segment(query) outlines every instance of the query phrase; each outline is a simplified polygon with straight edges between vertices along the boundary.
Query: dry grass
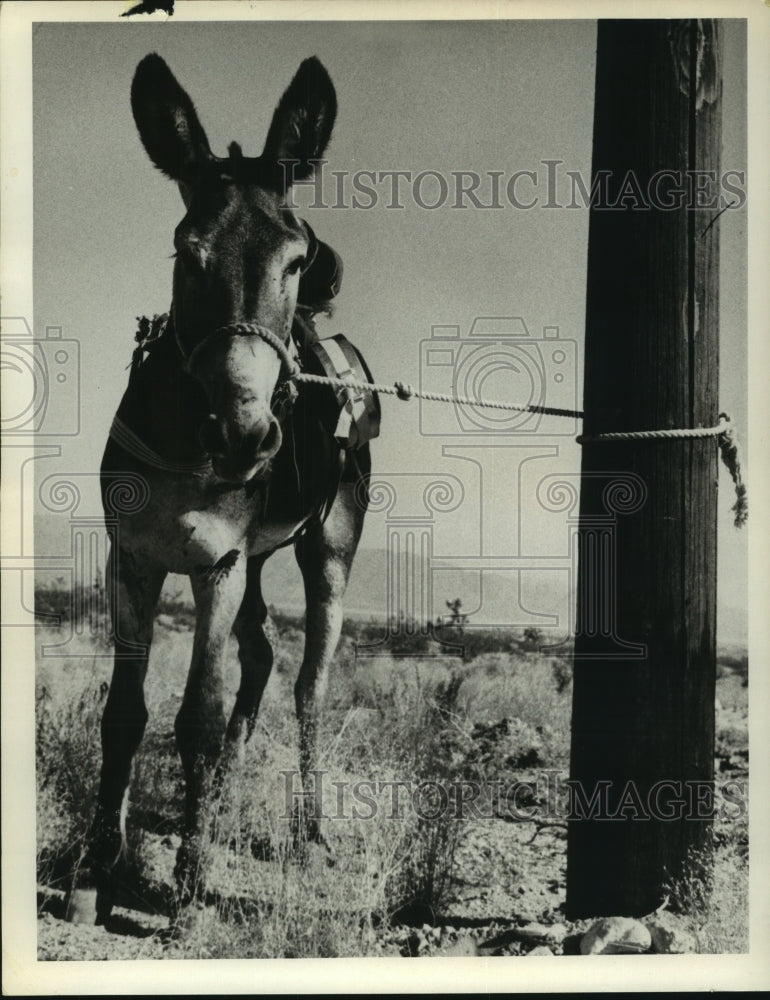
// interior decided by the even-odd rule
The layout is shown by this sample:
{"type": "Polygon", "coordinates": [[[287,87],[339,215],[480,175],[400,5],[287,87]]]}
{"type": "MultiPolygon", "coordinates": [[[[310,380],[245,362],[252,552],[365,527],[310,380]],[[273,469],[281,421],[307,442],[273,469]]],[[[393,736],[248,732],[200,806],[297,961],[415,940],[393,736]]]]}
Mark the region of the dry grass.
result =
{"type": "MultiPolygon", "coordinates": [[[[421,816],[407,805],[394,814],[392,781],[438,782],[510,780],[523,768],[564,768],[568,758],[571,675],[567,664],[540,655],[535,648],[511,635],[476,636],[473,657],[355,658],[355,642],[363,637],[350,629],[343,637],[331,679],[320,742],[319,766],[324,772],[323,810],[330,817],[325,832],[337,862],[332,869],[321,846],[299,858],[291,842],[285,772],[297,771],[297,739],[292,690],[302,651],[303,634],[299,620],[275,615],[276,661],[241,771],[229,777],[214,825],[215,846],[209,884],[212,905],[189,916],[185,931],[168,945],[167,957],[306,957],[383,954],[391,947],[381,933],[394,918],[421,924],[443,911],[452,894],[463,820],[448,809],[421,816]],[[377,780],[380,787],[363,786],[367,799],[352,798],[352,785],[377,780]]],[[[39,660],[37,679],[38,880],[61,886],[82,852],[95,795],[100,758],[99,724],[111,668],[110,659],[97,656],[39,660]]],[[[174,853],[181,833],[184,789],[172,725],[181,700],[190,652],[189,611],[168,605],[153,644],[146,690],[150,721],[135,762],[129,818],[132,851],[145,884],[171,892],[174,853]]],[[[736,850],[722,846],[717,853],[714,904],[702,905],[698,917],[703,950],[739,950],[746,930],[745,863],[736,850]]],[[[239,670],[234,642],[225,668],[225,696],[230,704],[239,684],[239,670]]],[[[58,597],[46,594],[47,609],[56,611],[58,597]]],[[[50,642],[53,632],[45,627],[40,638],[50,642]]]]}
{"type": "Polygon", "coordinates": [[[696,940],[699,953],[708,954],[749,953],[748,860],[740,842],[740,836],[733,835],[717,846],[713,856],[713,865],[707,860],[699,865],[696,857],[691,869],[699,873],[672,880],[668,887],[672,908],[680,914],[696,940]],[[705,866],[706,874],[700,872],[705,866]]]}

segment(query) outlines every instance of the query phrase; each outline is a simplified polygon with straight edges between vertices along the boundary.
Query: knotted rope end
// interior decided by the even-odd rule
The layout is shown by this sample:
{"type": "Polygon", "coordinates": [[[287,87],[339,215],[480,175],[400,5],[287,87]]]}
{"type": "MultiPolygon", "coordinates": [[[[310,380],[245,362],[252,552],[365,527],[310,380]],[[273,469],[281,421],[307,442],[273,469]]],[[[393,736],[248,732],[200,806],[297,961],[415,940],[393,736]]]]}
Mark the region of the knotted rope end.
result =
{"type": "Polygon", "coordinates": [[[745,485],[741,483],[740,485],[736,486],[736,503],[732,506],[731,510],[734,514],[734,524],[736,528],[741,528],[746,524],[748,517],[748,509],[747,490],[745,485]]]}
{"type": "Polygon", "coordinates": [[[719,413],[720,421],[724,424],[724,428],[719,436],[719,445],[722,459],[732,478],[735,485],[736,501],[731,510],[734,514],[734,524],[737,529],[744,526],[748,518],[748,506],[747,489],[742,480],[740,449],[736,433],[729,416],[725,413],[719,413]]]}

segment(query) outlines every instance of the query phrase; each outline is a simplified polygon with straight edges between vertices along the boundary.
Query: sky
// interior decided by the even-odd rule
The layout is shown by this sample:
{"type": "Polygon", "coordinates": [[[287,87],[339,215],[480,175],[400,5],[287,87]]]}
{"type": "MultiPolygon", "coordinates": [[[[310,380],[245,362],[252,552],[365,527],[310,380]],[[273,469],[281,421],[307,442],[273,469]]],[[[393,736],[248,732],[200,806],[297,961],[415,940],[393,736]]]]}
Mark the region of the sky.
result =
{"type": "MultiPolygon", "coordinates": [[[[476,317],[521,318],[533,344],[542,344],[545,329],[562,341],[569,373],[556,405],[580,406],[589,210],[452,208],[453,194],[435,210],[423,206],[440,199],[435,176],[427,174],[417,191],[405,183],[401,209],[390,207],[390,184],[375,183],[376,204],[353,208],[352,174],[363,171],[435,172],[451,180],[453,171],[474,171],[482,177],[477,197],[489,204],[493,172],[533,171],[544,185],[547,160],[559,160],[561,183],[570,169],[590,180],[596,25],[587,21],[451,23],[190,23],[38,24],[34,31],[34,334],[41,339],[52,326],[79,347],[79,400],[64,396],[52,406],[47,441],[58,439],[62,453],[37,462],[38,482],[54,474],[77,474],[83,497],[77,515],[100,513],[96,477],[104,440],[126,382],[137,316],[166,311],[170,301],[173,229],[184,213],[176,187],[151,166],[137,135],[128,98],[137,62],[150,50],[162,54],[195,103],[213,151],[221,156],[235,139],[247,155],[259,154],[276,103],[303,58],[315,53],[327,67],[336,87],[339,111],[323,174],[323,207],[312,207],[314,190],[298,190],[296,201],[319,236],[340,251],[346,270],[334,317],[319,326],[323,336],[342,332],[362,350],[378,382],[405,381],[443,390],[446,377],[429,342],[434,327],[459,328],[460,351],[469,352],[476,317]],[[64,426],[74,410],[80,415],[76,433],[56,439],[56,420],[64,426]],[[341,198],[332,171],[346,171],[341,198]]],[[[474,435],[458,428],[454,410],[384,399],[382,433],[374,447],[374,470],[397,489],[397,507],[368,516],[362,546],[383,549],[395,516],[418,518],[427,481],[448,480],[461,499],[452,510],[428,512],[434,554],[447,568],[467,557],[521,555],[555,559],[563,583],[565,522],[547,517],[533,500],[539,480],[552,473],[576,477],[581,459],[574,425],[541,425],[538,433],[511,437],[474,435]]],[[[746,209],[721,216],[721,402],[746,438],[746,209]]],[[[737,639],[745,628],[746,539],[732,527],[730,481],[722,469],[719,508],[719,595],[721,637],[737,639]]],[[[745,38],[740,24],[727,22],[724,40],[723,169],[745,169],[745,38]]],[[[41,557],[66,552],[70,540],[65,518],[37,504],[36,551],[41,557]]],[[[520,377],[492,362],[476,370],[475,388],[496,399],[527,389],[526,370],[520,377]]],[[[484,610],[480,592],[467,594],[466,605],[484,610]]],[[[530,577],[530,603],[543,596],[530,577]]],[[[524,201],[531,193],[526,177],[518,189],[524,201]]],[[[504,335],[523,328],[497,321],[504,335]]],[[[503,612],[492,606],[489,621],[503,612]]]]}

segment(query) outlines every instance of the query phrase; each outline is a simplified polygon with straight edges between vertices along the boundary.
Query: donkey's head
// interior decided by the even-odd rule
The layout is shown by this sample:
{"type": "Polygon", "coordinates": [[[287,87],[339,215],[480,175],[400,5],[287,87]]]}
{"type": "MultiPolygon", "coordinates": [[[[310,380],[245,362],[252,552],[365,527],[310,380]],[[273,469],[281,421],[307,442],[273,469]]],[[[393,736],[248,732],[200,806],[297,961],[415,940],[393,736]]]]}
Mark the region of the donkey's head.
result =
{"type": "Polygon", "coordinates": [[[187,359],[189,371],[202,382],[212,410],[199,432],[217,475],[229,481],[244,482],[264,470],[281,445],[281,429],[270,407],[281,370],[280,346],[289,342],[300,276],[309,243],[303,226],[284,202],[289,183],[310,177],[329,140],[336,115],[336,94],[326,70],[315,57],[304,61],[275,111],[261,157],[245,158],[236,142],[230,145],[228,158],[214,157],[191,100],[159,55],[150,54],[139,63],[132,86],[132,109],[142,142],[153,163],[178,184],[187,213],[176,228],[172,319],[181,351],[187,359]]]}

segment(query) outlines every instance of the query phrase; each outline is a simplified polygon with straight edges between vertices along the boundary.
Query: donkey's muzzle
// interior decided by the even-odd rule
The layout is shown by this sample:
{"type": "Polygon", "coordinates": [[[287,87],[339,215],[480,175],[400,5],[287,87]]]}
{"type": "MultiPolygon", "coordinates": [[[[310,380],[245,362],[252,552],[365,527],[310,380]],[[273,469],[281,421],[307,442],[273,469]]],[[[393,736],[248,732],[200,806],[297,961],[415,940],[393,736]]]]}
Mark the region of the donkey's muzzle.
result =
{"type": "Polygon", "coordinates": [[[277,420],[271,413],[246,429],[233,425],[212,414],[203,423],[200,433],[201,444],[212,459],[212,465],[217,476],[230,482],[245,482],[260,472],[279,450],[282,440],[281,428],[277,420]]]}

